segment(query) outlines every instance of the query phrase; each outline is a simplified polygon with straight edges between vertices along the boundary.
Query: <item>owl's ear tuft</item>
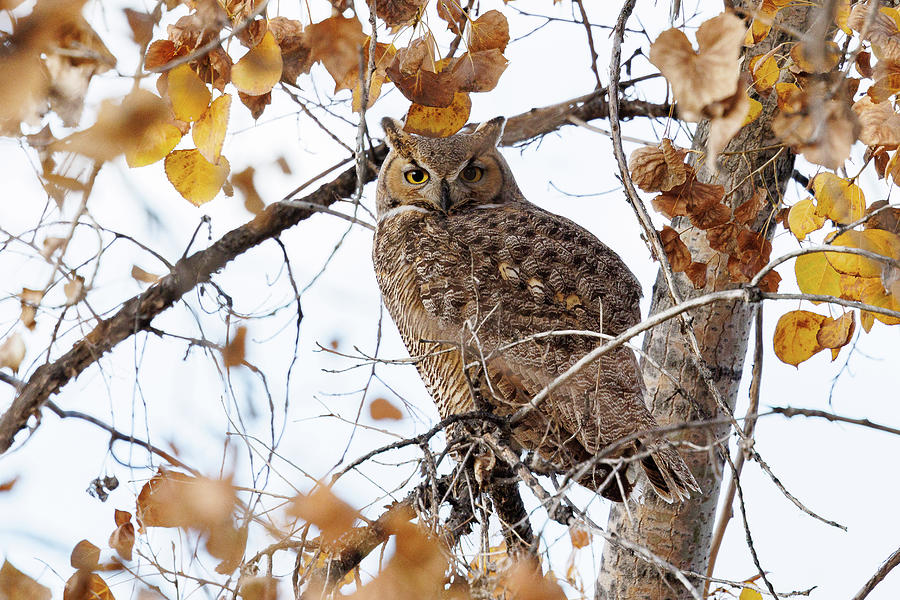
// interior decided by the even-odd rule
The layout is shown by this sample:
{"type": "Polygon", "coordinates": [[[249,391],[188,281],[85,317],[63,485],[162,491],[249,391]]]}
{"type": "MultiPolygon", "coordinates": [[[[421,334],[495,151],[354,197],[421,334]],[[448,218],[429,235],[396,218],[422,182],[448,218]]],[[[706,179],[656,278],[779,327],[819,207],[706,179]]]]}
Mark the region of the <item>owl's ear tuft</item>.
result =
{"type": "Polygon", "coordinates": [[[392,149],[397,150],[409,144],[410,140],[409,134],[403,130],[403,124],[399,121],[390,117],[386,117],[380,121],[386,135],[386,140],[388,144],[392,149]]]}
{"type": "Polygon", "coordinates": [[[473,137],[476,137],[493,147],[497,146],[500,142],[505,127],[506,119],[501,116],[484,122],[478,126],[472,134],[473,137]]]}

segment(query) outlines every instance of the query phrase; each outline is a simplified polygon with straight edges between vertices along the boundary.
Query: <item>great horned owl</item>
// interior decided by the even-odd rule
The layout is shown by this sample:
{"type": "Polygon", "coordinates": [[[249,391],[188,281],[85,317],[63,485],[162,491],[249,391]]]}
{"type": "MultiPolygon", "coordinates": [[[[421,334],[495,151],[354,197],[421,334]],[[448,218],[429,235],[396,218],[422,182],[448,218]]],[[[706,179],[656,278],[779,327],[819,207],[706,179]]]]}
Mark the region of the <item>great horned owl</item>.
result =
{"type": "MultiPolygon", "coordinates": [[[[406,133],[399,122],[386,118],[382,123],[391,149],[382,166],[377,185],[377,226],[373,250],[375,272],[387,307],[427,387],[436,402],[442,418],[474,410],[472,365],[483,383],[476,389],[496,415],[510,415],[602,341],[596,338],[572,334],[534,337],[547,332],[585,330],[616,335],[639,321],[640,285],[618,255],[583,228],[567,219],[541,209],[524,198],[497,147],[505,121],[499,117],[483,124],[472,133],[436,139],[406,133]]],[[[633,352],[620,346],[566,381],[512,431],[515,444],[534,451],[561,471],[570,469],[621,437],[659,427],[644,404],[642,379],[633,352]]],[[[642,454],[641,464],[657,494],[666,499],[683,499],[699,489],[688,467],[670,444],[658,441],[644,445],[636,441],[613,456],[642,454]]],[[[603,463],[579,482],[619,502],[630,492],[633,483],[603,463]]]]}

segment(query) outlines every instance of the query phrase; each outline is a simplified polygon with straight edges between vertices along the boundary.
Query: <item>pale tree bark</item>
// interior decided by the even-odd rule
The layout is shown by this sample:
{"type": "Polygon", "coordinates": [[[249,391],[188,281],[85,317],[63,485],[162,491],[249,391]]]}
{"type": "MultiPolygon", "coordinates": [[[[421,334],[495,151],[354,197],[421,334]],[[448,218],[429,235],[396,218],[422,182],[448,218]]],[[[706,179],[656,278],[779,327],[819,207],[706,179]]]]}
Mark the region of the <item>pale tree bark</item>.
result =
{"type": "MultiPolygon", "coordinates": [[[[629,500],[628,512],[621,504],[612,507],[608,524],[609,532],[641,545],[663,559],[684,570],[701,574],[706,572],[724,461],[723,449],[713,441],[727,438],[729,426],[686,430],[680,439],[711,451],[693,451],[681,445],[681,451],[704,493],[683,503],[666,504],[651,494],[629,500]]],[[[723,185],[731,195],[725,201],[732,209],[750,198],[757,187],[766,188],[769,204],[753,225],[770,236],[775,227],[770,218],[774,205],[780,200],[793,171],[794,156],[787,148],[751,151],[776,144],[769,124],[777,106],[775,93],[763,101],[763,113],[757,121],[742,130],[728,146],[716,169],[711,165],[697,165],[699,180],[723,185]],[[742,154],[726,153],[752,150],[742,154]]],[[[680,320],[673,319],[650,331],[644,341],[644,351],[678,379],[677,384],[644,361],[643,369],[648,398],[657,421],[663,424],[690,421],[722,415],[716,401],[691,358],[691,351],[680,320]]],[[[715,304],[693,312],[693,329],[700,347],[703,360],[727,405],[733,410],[742,373],[754,306],[740,302],[731,304],[715,304]]],[[[620,545],[606,544],[595,596],[609,600],[678,599],[692,597],[685,587],[620,545]]],[[[709,262],[707,288],[696,291],[683,274],[676,275],[678,293],[684,299],[732,286],[726,267],[727,258],[709,248],[704,231],[690,229],[682,236],[694,260],[709,262]]],[[[781,10],[769,38],[750,49],[747,57],[762,54],[792,37],[784,31],[805,31],[810,12],[807,7],[781,10]]],[[[661,271],[654,286],[651,314],[672,306],[669,292],[661,271]]],[[[695,150],[705,149],[708,128],[705,122],[699,126],[692,144],[695,150]]],[[[677,220],[673,225],[679,232],[690,226],[686,220],[677,220]]],[[[703,590],[703,580],[695,579],[696,588],[703,590]]]]}

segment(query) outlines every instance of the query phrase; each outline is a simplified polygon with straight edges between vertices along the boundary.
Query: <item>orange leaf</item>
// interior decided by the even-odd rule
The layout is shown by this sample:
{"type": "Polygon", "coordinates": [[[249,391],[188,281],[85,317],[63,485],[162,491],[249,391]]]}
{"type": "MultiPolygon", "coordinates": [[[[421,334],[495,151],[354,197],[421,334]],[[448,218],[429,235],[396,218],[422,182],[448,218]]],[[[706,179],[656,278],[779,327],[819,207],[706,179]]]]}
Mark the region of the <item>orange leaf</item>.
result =
{"type": "Polygon", "coordinates": [[[211,92],[205,84],[187,63],[174,68],[168,72],[168,85],[167,92],[172,104],[172,108],[176,118],[182,121],[191,122],[200,118],[206,110],[210,102],[211,92]]]}
{"type": "Polygon", "coordinates": [[[102,577],[89,571],[79,570],[70,577],[65,586],[63,600],[116,600],[102,577]]]}
{"type": "Polygon", "coordinates": [[[691,263],[691,257],[690,252],[685,244],[681,239],[678,232],[669,226],[664,226],[663,230],[659,232],[660,238],[666,255],[674,272],[683,272],[691,263]]]}
{"type": "Polygon", "coordinates": [[[399,420],[403,419],[403,413],[391,403],[387,400],[383,398],[377,398],[372,401],[369,408],[371,417],[376,420],[399,420]]]}
{"type": "Polygon", "coordinates": [[[281,77],[283,64],[281,50],[271,31],[267,31],[260,42],[246,54],[232,67],[231,74],[232,82],[238,90],[252,96],[257,96],[269,92],[281,77]]]}
{"type": "Polygon", "coordinates": [[[448,107],[436,107],[424,106],[413,103],[409,109],[405,121],[404,130],[413,133],[430,137],[448,137],[458,131],[467,123],[471,108],[471,101],[468,93],[458,92],[454,96],[453,102],[448,107]]]}
{"type": "Polygon", "coordinates": [[[224,366],[228,368],[241,365],[243,363],[245,354],[245,345],[247,329],[246,326],[239,326],[236,331],[232,339],[225,347],[222,352],[224,366]]]}
{"type": "Polygon", "coordinates": [[[165,169],[168,179],[184,198],[198,206],[212,200],[220,190],[230,171],[230,165],[225,157],[221,156],[218,166],[208,162],[197,149],[174,151],[167,156],[165,162],[165,169]]]}
{"type": "Polygon", "coordinates": [[[91,571],[96,569],[99,563],[100,555],[100,549],[96,546],[87,540],[81,540],[73,549],[70,558],[70,562],[71,566],[77,569],[81,569],[91,571]]]}
{"type": "Polygon", "coordinates": [[[582,528],[570,527],[569,530],[569,534],[573,547],[578,548],[583,548],[589,545],[591,540],[591,536],[590,532],[582,528]]]}
{"type": "Polygon", "coordinates": [[[818,333],[826,317],[812,312],[801,310],[794,310],[783,315],[778,321],[774,335],[774,350],[778,358],[783,362],[796,366],[811,357],[822,349],[817,339],[818,333]]]}
{"type": "Polygon", "coordinates": [[[207,161],[214,164],[218,162],[224,142],[229,118],[229,112],[231,104],[231,98],[230,94],[224,94],[213,101],[205,113],[194,125],[192,131],[193,140],[198,150],[207,161]]]}
{"type": "Polygon", "coordinates": [[[230,482],[190,476],[182,473],[160,469],[143,487],[137,499],[136,517],[142,532],[144,527],[173,527],[192,528],[204,530],[221,527],[231,523],[231,515],[236,503],[235,491],[230,482]]]}
{"type": "Polygon", "coordinates": [[[824,320],[817,334],[817,340],[819,344],[825,348],[838,349],[847,344],[851,340],[855,327],[855,321],[853,316],[853,312],[847,312],[837,319],[827,318],[824,320]]]}

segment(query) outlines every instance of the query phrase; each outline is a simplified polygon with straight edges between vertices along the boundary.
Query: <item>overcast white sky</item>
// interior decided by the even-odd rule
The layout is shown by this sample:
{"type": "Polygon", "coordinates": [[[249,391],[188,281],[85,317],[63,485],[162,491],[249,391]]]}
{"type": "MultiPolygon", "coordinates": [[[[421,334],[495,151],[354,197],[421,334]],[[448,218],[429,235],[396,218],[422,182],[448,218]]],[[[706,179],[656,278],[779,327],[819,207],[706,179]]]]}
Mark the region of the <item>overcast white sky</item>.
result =
{"type": "MultiPolygon", "coordinates": [[[[302,295],[303,314],[297,364],[286,392],[285,375],[292,358],[295,315],[280,249],[271,241],[232,262],[214,281],[233,298],[236,312],[260,314],[285,306],[271,318],[249,321],[248,360],[264,368],[277,411],[291,399],[279,454],[305,471],[277,459],[270,490],[290,494],[329,474],[346,450],[348,460],[396,438],[425,431],[438,416],[412,366],[381,366],[365,400],[358,391],[366,384],[369,368],[333,373],[355,363],[316,350],[337,340],[340,351],[375,353],[382,313],[370,260],[371,232],[352,227],[326,270],[302,295]],[[406,418],[397,425],[372,422],[367,415],[368,402],[379,396],[408,404],[406,418]],[[363,424],[387,429],[351,431],[362,400],[363,424]]],[[[900,437],[822,421],[765,417],[757,424],[757,447],[787,488],[815,511],[848,527],[847,533],[828,527],[797,510],[753,463],[746,465],[743,482],[749,521],[760,560],[779,591],[814,589],[813,599],[849,598],[900,543],[896,457],[900,454],[900,437]]],[[[260,455],[250,460],[244,443],[234,438],[224,450],[223,432],[237,430],[227,420],[242,418],[248,431],[267,439],[267,402],[258,378],[244,370],[232,371],[230,385],[223,385],[214,358],[187,344],[140,335],[127,341],[65,388],[56,399],[64,408],[88,412],[161,445],[174,444],[185,461],[209,475],[235,468],[244,482],[260,467],[260,455]]],[[[112,507],[133,512],[135,495],[151,471],[123,468],[108,455],[106,438],[90,425],[47,415],[30,441],[0,459],[0,482],[19,476],[15,490],[0,495],[0,555],[61,594],[72,546],[84,537],[103,547],[113,526],[112,507]],[[114,473],[122,483],[105,504],[83,492],[93,478],[114,473]]],[[[524,149],[504,150],[525,196],[546,208],[574,219],[620,253],[645,287],[645,315],[656,270],[618,184],[609,138],[569,126],[524,149]]],[[[898,330],[878,324],[832,364],[824,352],[796,369],[778,362],[770,348],[776,318],[799,303],[766,305],[766,353],[762,392],[762,407],[787,405],[824,409],[900,427],[898,330]]],[[[89,204],[91,216],[103,227],[134,236],[171,261],[178,260],[203,214],[211,217],[210,230],[202,229],[193,250],[250,219],[239,198],[220,197],[198,209],[183,200],[166,180],[161,163],[132,171],[118,160],[102,169],[89,204]]],[[[276,90],[272,104],[255,126],[241,103],[233,102],[231,132],[223,149],[235,172],[254,165],[258,190],[269,203],[347,155],[276,90]],[[293,171],[285,176],[274,162],[283,155],[293,171]]],[[[515,114],[582,95],[594,88],[583,27],[553,23],[508,47],[509,66],[493,93],[473,95],[472,121],[515,114]]],[[[47,201],[34,173],[35,157],[12,139],[0,138],[0,172],[5,202],[0,224],[7,232],[22,233],[39,221],[47,201]]],[[[317,215],[282,235],[297,283],[304,288],[319,271],[348,224],[326,215],[317,215]]],[[[119,241],[105,255],[89,300],[97,312],[110,311],[143,288],[129,276],[133,263],[160,274],[164,267],[128,242],[119,241]]],[[[52,271],[20,244],[0,253],[0,338],[17,329],[18,291],[44,286],[52,271]]],[[[374,516],[386,502],[384,493],[416,474],[415,466],[391,455],[390,464],[347,477],[335,488],[346,501],[374,516]]],[[[171,332],[197,336],[199,323],[209,340],[223,341],[227,332],[208,288],[202,297],[194,290],[185,297],[192,311],[179,307],[160,316],[153,325],[171,332]]],[[[153,8],[119,1],[89,4],[86,13],[119,61],[119,73],[133,73],[138,59],[120,8],[153,8]]],[[[740,581],[755,574],[739,519],[729,526],[715,575],[740,581]]],[[[24,377],[43,361],[54,318],[38,315],[39,328],[25,334],[28,349],[24,377]]],[[[667,2],[640,1],[635,12],[652,39],[666,27],[667,2]]],[[[408,103],[392,89],[368,113],[374,136],[381,116],[401,117],[408,103]]],[[[66,261],[74,266],[97,252],[98,236],[86,226],[76,237],[66,261]]],[[[96,82],[89,101],[126,94],[130,82],[109,72],[96,82]]],[[[379,357],[399,358],[407,356],[393,325],[384,313],[379,357]]],[[[69,313],[50,356],[58,356],[87,330],[69,313]]],[[[318,65],[303,83],[307,97],[328,98],[333,82],[318,65]]],[[[568,19],[569,4],[518,0],[510,6],[568,19]]],[[[625,135],[653,141],[662,133],[643,121],[626,123],[625,135]]],[[[869,598],[885,600],[900,597],[900,575],[890,576],[869,598]]],[[[507,8],[514,40],[544,21],[519,16],[507,8]]],[[[354,140],[354,126],[325,114],[322,120],[344,140],[354,140]]],[[[595,21],[611,23],[619,2],[590,5],[595,21]]],[[[608,59],[607,31],[596,29],[595,36],[604,83],[608,59]]],[[[784,231],[775,238],[773,255],[796,247],[796,240],[784,231]]],[[[886,188],[863,176],[868,200],[882,199],[886,188]]],[[[119,443],[116,455],[140,465],[147,457],[119,443]]],[[[596,522],[606,523],[607,502],[594,499],[589,508],[596,522]]],[[[112,575],[116,597],[127,597],[129,575],[112,575]]],[[[794,290],[792,262],[781,267],[783,292],[794,290]]],[[[556,560],[564,561],[569,549],[565,536],[550,550],[556,560]]],[[[624,58],[648,40],[636,34],[625,43],[624,58]]],[[[66,229],[64,224],[47,226],[36,235],[37,242],[66,229]]],[[[374,211],[374,185],[364,189],[363,205],[374,211]]],[[[579,562],[587,578],[597,566],[589,555],[579,562]]],[[[0,386],[0,411],[12,400],[12,390],[0,386]]],[[[548,542],[565,535],[561,526],[547,525],[548,542]]],[[[328,15],[323,0],[312,5],[316,21],[328,15]]],[[[297,7],[280,4],[272,12],[296,17],[297,7]]],[[[634,76],[651,71],[644,58],[636,58],[634,76]]],[[[72,218],[78,199],[69,199],[61,219],[72,218]]],[[[747,404],[746,382],[739,395],[738,414],[747,404]]],[[[345,103],[332,110],[353,120],[345,103]]],[[[582,489],[573,496],[585,505],[590,499],[582,489]]],[[[799,187],[792,183],[788,200],[798,199],[799,187]]],[[[810,175],[816,170],[801,161],[797,168],[810,175]]],[[[149,533],[158,549],[164,533],[149,533]]]]}

